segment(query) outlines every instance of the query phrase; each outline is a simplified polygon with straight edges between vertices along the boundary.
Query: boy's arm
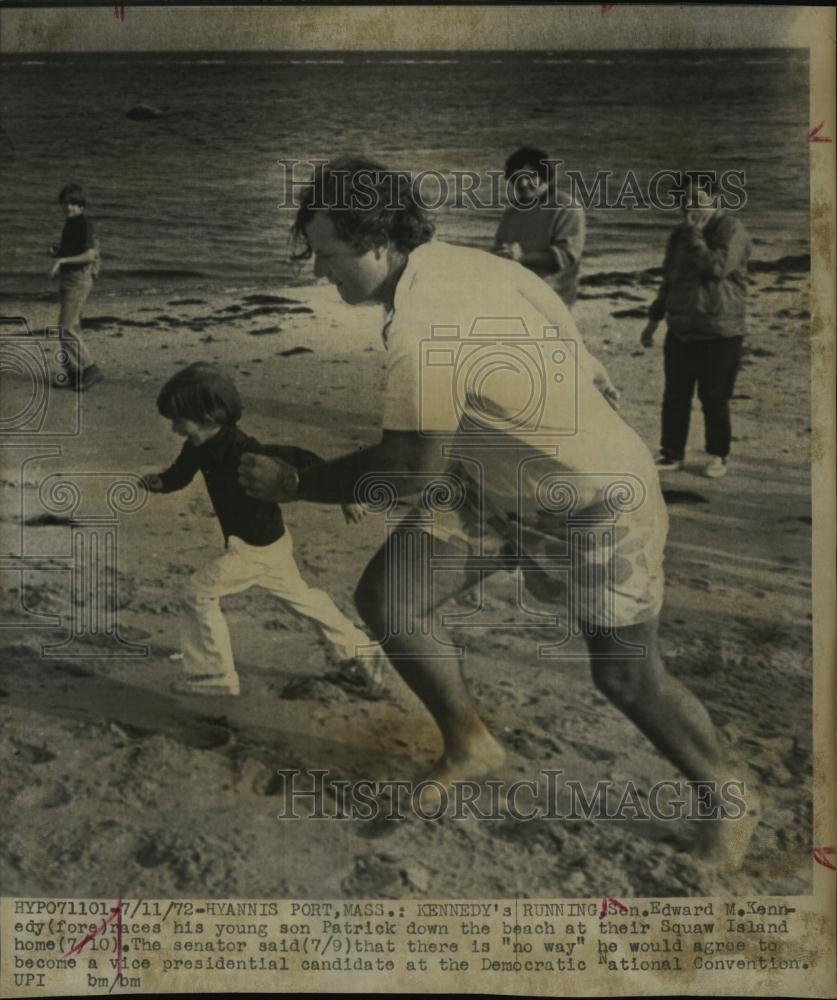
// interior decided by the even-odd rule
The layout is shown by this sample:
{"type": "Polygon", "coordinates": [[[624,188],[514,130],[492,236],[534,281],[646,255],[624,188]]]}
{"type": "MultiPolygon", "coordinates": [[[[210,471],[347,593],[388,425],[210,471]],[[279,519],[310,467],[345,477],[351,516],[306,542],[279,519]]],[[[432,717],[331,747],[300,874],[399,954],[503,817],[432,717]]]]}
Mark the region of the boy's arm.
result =
{"type": "Polygon", "coordinates": [[[324,459],[312,452],[294,446],[276,445],[267,444],[259,446],[258,453],[278,458],[297,469],[302,469],[322,463],[324,459]]]}
{"type": "Polygon", "coordinates": [[[182,489],[191,482],[199,468],[197,458],[196,449],[188,441],[183,447],[179,456],[169,468],[159,474],[160,488],[158,492],[167,493],[182,489]]]}
{"type": "Polygon", "coordinates": [[[94,262],[98,257],[98,251],[95,249],[89,249],[80,254],[70,257],[60,257],[56,259],[51,269],[50,273],[53,278],[58,277],[64,264],[84,264],[94,262]]]}
{"type": "Polygon", "coordinates": [[[58,264],[86,263],[94,261],[98,255],[95,248],[91,248],[79,254],[69,257],[58,258],[58,264]]]}
{"type": "Polygon", "coordinates": [[[84,264],[93,262],[98,258],[99,253],[92,223],[88,219],[84,219],[85,226],[84,231],[84,249],[80,252],[76,254],[60,256],[53,255],[56,259],[53,268],[53,274],[60,270],[64,264],[84,264]]]}

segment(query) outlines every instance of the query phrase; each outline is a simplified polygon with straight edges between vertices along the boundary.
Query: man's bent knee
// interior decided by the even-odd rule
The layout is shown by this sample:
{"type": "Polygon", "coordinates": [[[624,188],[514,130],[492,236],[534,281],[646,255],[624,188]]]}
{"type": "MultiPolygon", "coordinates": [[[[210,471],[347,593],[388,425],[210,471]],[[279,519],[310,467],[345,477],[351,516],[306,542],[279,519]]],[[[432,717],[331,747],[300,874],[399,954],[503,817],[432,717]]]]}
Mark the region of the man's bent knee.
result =
{"type": "Polygon", "coordinates": [[[380,638],[386,634],[386,596],[381,589],[370,581],[362,579],[354,592],[354,602],[357,612],[364,623],[372,631],[376,638],[380,638]]]}
{"type": "Polygon", "coordinates": [[[653,701],[660,687],[660,677],[657,672],[650,669],[646,663],[618,661],[594,661],[591,665],[592,678],[598,690],[608,698],[614,705],[623,710],[628,710],[640,702],[653,701]]]}

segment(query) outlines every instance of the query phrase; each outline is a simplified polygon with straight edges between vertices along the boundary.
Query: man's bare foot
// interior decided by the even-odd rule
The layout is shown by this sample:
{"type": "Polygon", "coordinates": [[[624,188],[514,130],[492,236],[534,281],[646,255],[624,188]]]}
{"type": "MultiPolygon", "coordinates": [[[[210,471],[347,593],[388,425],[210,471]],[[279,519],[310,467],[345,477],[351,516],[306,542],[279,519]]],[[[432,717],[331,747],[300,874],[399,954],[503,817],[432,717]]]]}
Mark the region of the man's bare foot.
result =
{"type": "Polygon", "coordinates": [[[486,728],[454,747],[448,747],[430,771],[422,780],[429,783],[421,790],[420,805],[422,812],[431,813],[439,810],[442,804],[442,789],[448,791],[455,782],[484,779],[496,775],[503,767],[506,757],[505,750],[490,734],[486,728]]]}
{"type": "Polygon", "coordinates": [[[703,823],[701,836],[695,847],[694,853],[697,858],[712,865],[720,873],[733,874],[742,868],[755,830],[760,820],[760,802],[749,784],[744,797],[746,804],[744,815],[737,819],[727,818],[703,823]]]}

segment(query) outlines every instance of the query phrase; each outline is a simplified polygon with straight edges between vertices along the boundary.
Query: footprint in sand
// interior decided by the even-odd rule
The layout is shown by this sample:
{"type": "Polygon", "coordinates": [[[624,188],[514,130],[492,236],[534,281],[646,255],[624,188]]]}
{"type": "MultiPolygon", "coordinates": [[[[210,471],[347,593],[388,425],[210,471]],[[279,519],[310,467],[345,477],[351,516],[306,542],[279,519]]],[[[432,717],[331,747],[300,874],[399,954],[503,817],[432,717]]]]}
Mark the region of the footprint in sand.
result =
{"type": "Polygon", "coordinates": [[[119,722],[111,721],[108,726],[109,731],[121,739],[131,741],[139,740],[154,735],[153,730],[131,725],[123,722],[119,722]]]}
{"type": "Polygon", "coordinates": [[[149,869],[158,867],[166,862],[169,858],[169,852],[159,844],[157,840],[152,840],[141,846],[134,855],[134,859],[142,868],[149,869]]]}
{"type": "Polygon", "coordinates": [[[491,835],[518,845],[530,851],[540,849],[552,856],[557,854],[561,864],[574,865],[584,860],[587,851],[558,823],[543,819],[536,819],[529,821],[520,821],[510,817],[500,822],[490,824],[487,828],[491,835]]]}
{"type": "Polygon", "coordinates": [[[305,353],[314,353],[312,349],[300,346],[297,346],[290,349],[278,352],[278,356],[287,357],[305,353]]]}
{"type": "Polygon", "coordinates": [[[47,763],[56,759],[56,755],[44,747],[40,747],[28,744],[18,744],[14,752],[14,756],[28,763],[35,764],[47,763]]]}
{"type": "Polygon", "coordinates": [[[67,526],[73,523],[70,518],[58,515],[47,513],[30,516],[23,522],[27,526],[67,526]]]}
{"type": "Polygon", "coordinates": [[[43,783],[39,780],[34,783],[27,785],[15,799],[14,804],[15,808],[24,810],[31,809],[46,809],[57,808],[69,804],[72,800],[72,795],[61,781],[50,781],[43,783]]]}
{"type": "Polygon", "coordinates": [[[293,678],[282,689],[279,696],[283,699],[290,700],[317,701],[325,703],[348,700],[348,694],[341,688],[322,677],[311,677],[306,676],[293,678]]]}
{"type": "Polygon", "coordinates": [[[353,898],[372,898],[385,897],[397,894],[403,895],[405,889],[421,893],[425,892],[429,885],[429,875],[423,867],[412,862],[404,862],[395,855],[387,853],[371,853],[356,857],[352,872],[340,882],[342,895],[353,898]]]}
{"type": "Polygon", "coordinates": [[[65,674],[78,679],[86,679],[94,676],[94,672],[88,668],[72,662],[65,662],[59,661],[55,663],[54,669],[59,673],[65,674]]]}
{"type": "Polygon", "coordinates": [[[707,498],[695,492],[687,490],[667,489],[663,489],[662,491],[666,504],[672,504],[683,503],[692,504],[709,502],[707,498]]]}

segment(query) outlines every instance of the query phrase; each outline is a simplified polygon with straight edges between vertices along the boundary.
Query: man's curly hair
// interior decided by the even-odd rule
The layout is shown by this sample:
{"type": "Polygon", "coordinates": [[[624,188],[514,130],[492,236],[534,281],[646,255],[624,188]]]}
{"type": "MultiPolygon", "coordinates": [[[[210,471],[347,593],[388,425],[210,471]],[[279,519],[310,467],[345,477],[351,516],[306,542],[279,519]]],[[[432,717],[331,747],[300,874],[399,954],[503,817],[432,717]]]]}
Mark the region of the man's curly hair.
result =
{"type": "Polygon", "coordinates": [[[431,239],[435,228],[417,199],[410,171],[389,169],[373,161],[360,158],[345,158],[318,166],[310,184],[304,191],[292,230],[292,236],[299,249],[292,256],[297,260],[310,259],[312,252],[304,232],[316,211],[325,211],[331,220],[338,238],[348,243],[361,253],[389,243],[400,251],[407,253],[431,239]]]}

